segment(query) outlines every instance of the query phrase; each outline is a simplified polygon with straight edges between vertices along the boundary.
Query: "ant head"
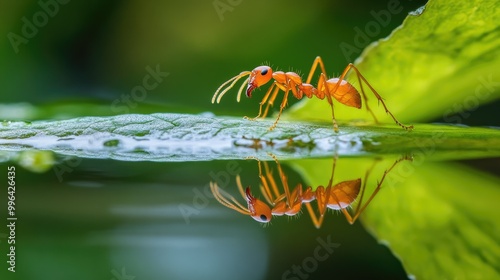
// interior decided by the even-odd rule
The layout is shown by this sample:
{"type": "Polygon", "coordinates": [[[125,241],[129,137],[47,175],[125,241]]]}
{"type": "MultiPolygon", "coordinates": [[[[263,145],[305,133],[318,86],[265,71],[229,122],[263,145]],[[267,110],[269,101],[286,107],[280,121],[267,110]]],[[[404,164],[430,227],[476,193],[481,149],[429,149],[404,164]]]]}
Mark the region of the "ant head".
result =
{"type": "Polygon", "coordinates": [[[254,89],[259,87],[265,84],[270,81],[272,77],[272,72],[273,74],[271,67],[267,66],[259,66],[252,70],[248,83],[248,85],[246,93],[247,97],[251,97],[251,94],[254,89]]]}
{"type": "Polygon", "coordinates": [[[246,197],[248,204],[248,209],[250,213],[250,216],[255,220],[262,223],[267,223],[271,220],[272,216],[272,212],[270,207],[267,204],[260,200],[252,196],[251,191],[250,193],[250,188],[246,187],[246,197]]]}

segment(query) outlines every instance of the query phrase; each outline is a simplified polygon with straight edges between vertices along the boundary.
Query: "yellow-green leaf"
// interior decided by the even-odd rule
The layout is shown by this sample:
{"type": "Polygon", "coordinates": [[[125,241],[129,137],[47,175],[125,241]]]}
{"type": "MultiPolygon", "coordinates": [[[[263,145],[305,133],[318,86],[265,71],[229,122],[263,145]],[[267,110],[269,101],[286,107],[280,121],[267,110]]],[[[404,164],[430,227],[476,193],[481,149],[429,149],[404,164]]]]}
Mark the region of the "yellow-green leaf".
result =
{"type": "MultiPolygon", "coordinates": [[[[395,29],[390,36],[373,43],[365,50],[355,63],[365,77],[385,100],[389,108],[402,122],[411,123],[443,118],[447,123],[461,123],[482,104],[500,98],[500,31],[499,24],[500,14],[500,6],[496,0],[447,1],[443,0],[430,0],[426,6],[408,16],[400,28],[395,29]],[[467,112],[462,115],[453,115],[460,111],[467,112]]],[[[292,110],[288,110],[288,118],[331,121],[330,109],[326,101],[313,98],[300,103],[292,110]]],[[[371,121],[371,117],[366,111],[348,107],[336,102],[335,113],[337,119],[354,119],[363,118],[371,121]]],[[[379,119],[384,122],[393,122],[380,105],[377,109],[376,99],[372,93],[367,91],[370,104],[379,119]]],[[[355,75],[352,71],[349,78],[359,89],[355,75]]]]}

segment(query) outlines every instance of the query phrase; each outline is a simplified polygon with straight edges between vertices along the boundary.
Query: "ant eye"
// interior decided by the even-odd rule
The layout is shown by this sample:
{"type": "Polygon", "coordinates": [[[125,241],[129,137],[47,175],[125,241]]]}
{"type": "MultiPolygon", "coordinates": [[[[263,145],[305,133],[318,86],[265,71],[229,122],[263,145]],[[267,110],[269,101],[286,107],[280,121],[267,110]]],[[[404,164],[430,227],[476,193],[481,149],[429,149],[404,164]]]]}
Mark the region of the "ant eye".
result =
{"type": "MultiPolygon", "coordinates": [[[[267,218],[263,213],[260,217],[262,221],[267,221],[267,218]]],[[[266,70],[265,70],[266,72],[268,71],[266,70]]]]}
{"type": "Polygon", "coordinates": [[[265,69],[261,71],[261,75],[266,75],[268,73],[268,69],[265,69]]]}

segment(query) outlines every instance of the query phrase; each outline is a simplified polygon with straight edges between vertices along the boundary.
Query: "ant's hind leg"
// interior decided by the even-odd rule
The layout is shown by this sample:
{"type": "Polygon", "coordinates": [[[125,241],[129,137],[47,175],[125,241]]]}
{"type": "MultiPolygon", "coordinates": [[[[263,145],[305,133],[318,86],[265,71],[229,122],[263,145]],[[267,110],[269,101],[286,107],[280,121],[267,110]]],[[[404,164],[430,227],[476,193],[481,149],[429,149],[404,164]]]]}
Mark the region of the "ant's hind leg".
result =
{"type": "Polygon", "coordinates": [[[363,96],[364,103],[368,112],[371,114],[375,122],[375,123],[379,123],[378,119],[377,118],[374,113],[369,106],[368,101],[368,99],[364,91],[363,85],[361,81],[361,79],[358,74],[357,76],[359,85],[361,92],[362,98],[363,96]]]}
{"type": "Polygon", "coordinates": [[[339,132],[339,128],[336,120],[334,114],[334,109],[333,102],[330,96],[328,95],[327,94],[327,99],[329,104],[331,108],[332,118],[333,126],[335,133],[337,133],[339,132]]]}
{"type": "MultiPolygon", "coordinates": [[[[389,168],[385,170],[382,176],[378,182],[376,187],[364,205],[360,206],[358,206],[354,215],[352,218],[348,219],[351,224],[354,223],[354,222],[367,207],[380,190],[385,179],[388,174],[392,171],[394,167],[402,161],[405,160],[413,161],[412,157],[405,156],[396,160],[389,168]]],[[[366,185],[368,174],[366,174],[363,189],[363,193],[366,188],[366,185]]],[[[368,171],[366,172],[371,172],[371,169],[368,171]]],[[[361,203],[362,201],[358,202],[361,203]]]]}
{"type": "Polygon", "coordinates": [[[383,99],[371,85],[355,66],[351,63],[345,68],[345,69],[340,78],[338,79],[342,80],[344,79],[347,73],[350,69],[354,69],[358,77],[358,79],[360,79],[367,85],[378,100],[383,106],[387,114],[389,114],[395,122],[397,124],[403,128],[404,129],[410,131],[414,129],[413,125],[407,126],[403,124],[395,118],[395,117],[390,111],[387,107],[383,99]]]}

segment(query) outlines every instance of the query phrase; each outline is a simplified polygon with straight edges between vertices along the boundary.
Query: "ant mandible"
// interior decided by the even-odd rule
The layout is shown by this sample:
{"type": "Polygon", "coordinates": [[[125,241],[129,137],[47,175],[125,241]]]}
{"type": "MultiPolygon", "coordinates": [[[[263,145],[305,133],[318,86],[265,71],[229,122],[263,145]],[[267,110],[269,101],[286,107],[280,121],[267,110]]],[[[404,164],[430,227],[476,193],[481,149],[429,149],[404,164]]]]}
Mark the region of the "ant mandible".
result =
{"type": "Polygon", "coordinates": [[[212,99],[212,103],[217,102],[219,104],[221,99],[242,77],[249,76],[243,83],[239,89],[237,97],[239,103],[245,84],[247,85],[246,94],[250,99],[253,90],[262,86],[274,79],[273,83],[264,96],[260,103],[259,112],[255,118],[243,117],[252,121],[257,119],[266,117],[270,106],[272,106],[280,90],[284,92],[284,96],[280,106],[280,110],[276,119],[268,130],[274,130],[288,101],[288,96],[291,90],[294,97],[300,100],[304,95],[308,98],[316,97],[321,100],[326,98],[331,108],[332,118],[334,131],[338,133],[338,125],[334,115],[334,109],[332,97],[342,104],[360,109],[362,104],[361,97],[362,94],[367,109],[373,117],[376,123],[378,122],[375,115],[368,105],[367,98],[363,88],[362,81],[367,85],[378,100],[383,106],[387,114],[389,114],[396,123],[404,129],[410,131],[413,129],[413,125],[406,126],[397,120],[387,107],[383,99],[369,83],[356,67],[351,63],[346,67],[339,78],[334,78],[328,79],[323,61],[319,55],[314,61],[305,84],[296,72],[285,72],[279,71],[273,72],[270,66],[261,66],[257,67],[251,71],[245,71],[225,82],[217,89],[212,99]],[[350,83],[344,79],[351,69],[355,70],[359,84],[361,93],[350,83]],[[312,77],[315,72],[319,64],[321,72],[316,88],[310,84],[312,77]],[[262,114],[262,107],[267,101],[267,106],[262,114]]]}
{"type": "Polygon", "coordinates": [[[266,223],[270,222],[273,216],[294,216],[300,212],[302,204],[304,203],[315,227],[319,229],[323,222],[326,211],[328,209],[338,210],[342,212],[350,224],[353,224],[367,207],[379,191],[388,173],[400,162],[404,160],[412,160],[411,156],[404,156],[395,161],[384,173],[368,200],[363,205],[363,199],[366,188],[367,179],[376,162],[366,171],[363,183],[361,178],[351,180],[343,181],[333,185],[333,180],[337,157],[334,158],[330,180],[326,186],[318,186],[314,191],[310,185],[303,189],[302,184],[298,184],[291,192],[287,178],[281,167],[280,163],[274,155],[270,155],[276,162],[280,179],[285,193],[280,193],[267,163],[264,161],[265,175],[262,174],[262,169],[260,160],[252,158],[258,160],[259,176],[261,181],[260,190],[267,203],[255,197],[251,192],[250,186],[244,190],[239,174],[236,178],[237,187],[241,195],[247,202],[247,207],[244,206],[233,197],[227,193],[223,194],[215,182],[210,182],[210,187],[213,195],[219,203],[242,214],[250,216],[255,220],[262,223],[266,223]],[[347,209],[357,200],[359,195],[359,200],[356,208],[352,216],[347,209]],[[316,200],[319,212],[317,216],[310,203],[316,200]]]}

